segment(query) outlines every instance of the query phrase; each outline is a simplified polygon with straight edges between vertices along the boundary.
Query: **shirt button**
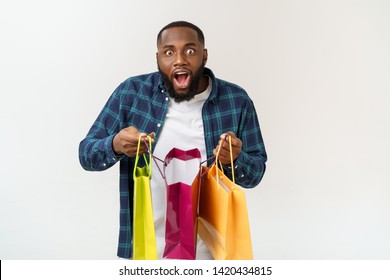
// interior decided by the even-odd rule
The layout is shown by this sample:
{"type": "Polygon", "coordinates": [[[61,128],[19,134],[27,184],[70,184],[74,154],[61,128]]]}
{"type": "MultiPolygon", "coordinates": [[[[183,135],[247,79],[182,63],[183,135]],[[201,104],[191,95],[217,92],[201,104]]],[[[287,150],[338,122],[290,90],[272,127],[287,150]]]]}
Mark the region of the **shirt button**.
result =
{"type": "Polygon", "coordinates": [[[243,178],[244,176],[244,174],[243,174],[239,177],[243,178]]]}
{"type": "Polygon", "coordinates": [[[106,163],[103,163],[102,166],[105,167],[106,167],[106,163]]]}
{"type": "Polygon", "coordinates": [[[167,97],[164,99],[167,101],[170,99],[167,97]]]}
{"type": "Polygon", "coordinates": [[[157,127],[161,127],[161,126],[160,122],[158,125],[157,123],[157,127]]]}
{"type": "Polygon", "coordinates": [[[164,92],[164,89],[162,89],[161,92],[164,92]]]}
{"type": "Polygon", "coordinates": [[[116,158],[112,158],[113,161],[116,161],[116,158]]]}

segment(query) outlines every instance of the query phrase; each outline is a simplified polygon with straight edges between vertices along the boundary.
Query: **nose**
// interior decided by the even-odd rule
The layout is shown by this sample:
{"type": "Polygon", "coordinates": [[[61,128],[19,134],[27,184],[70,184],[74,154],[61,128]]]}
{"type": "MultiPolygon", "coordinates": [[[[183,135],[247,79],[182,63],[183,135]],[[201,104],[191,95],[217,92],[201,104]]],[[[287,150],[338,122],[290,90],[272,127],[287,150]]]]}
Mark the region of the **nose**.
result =
{"type": "Polygon", "coordinates": [[[174,66],[181,66],[186,65],[188,64],[185,54],[178,52],[180,53],[177,53],[175,57],[174,66]]]}

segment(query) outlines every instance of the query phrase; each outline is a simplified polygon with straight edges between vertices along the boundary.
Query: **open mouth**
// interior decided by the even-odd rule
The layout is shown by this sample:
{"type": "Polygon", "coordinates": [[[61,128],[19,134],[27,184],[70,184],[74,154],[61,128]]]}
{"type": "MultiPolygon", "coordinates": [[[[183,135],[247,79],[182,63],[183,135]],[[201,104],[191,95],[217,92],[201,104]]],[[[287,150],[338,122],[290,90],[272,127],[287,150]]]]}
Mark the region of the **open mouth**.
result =
{"type": "Polygon", "coordinates": [[[189,87],[190,80],[190,76],[188,72],[184,71],[178,71],[174,73],[174,79],[173,79],[176,86],[180,89],[185,89],[189,87]]]}

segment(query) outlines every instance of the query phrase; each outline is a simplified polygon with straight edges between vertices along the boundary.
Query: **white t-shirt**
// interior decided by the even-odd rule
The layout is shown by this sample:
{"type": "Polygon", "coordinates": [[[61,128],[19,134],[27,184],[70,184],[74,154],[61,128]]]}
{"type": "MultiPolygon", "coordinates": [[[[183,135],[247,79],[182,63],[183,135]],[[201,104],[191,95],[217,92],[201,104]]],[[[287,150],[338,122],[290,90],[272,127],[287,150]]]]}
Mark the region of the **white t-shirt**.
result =
{"type": "MultiPolygon", "coordinates": [[[[197,94],[192,100],[177,103],[171,98],[168,108],[167,115],[153,153],[159,159],[163,160],[168,152],[173,148],[177,148],[182,150],[199,149],[201,156],[201,161],[205,161],[207,158],[203,127],[202,110],[203,104],[209,96],[212,88],[210,77],[209,80],[209,86],[203,93],[197,94]]],[[[151,185],[153,209],[153,213],[155,221],[155,226],[158,254],[159,259],[163,259],[163,253],[165,245],[165,230],[166,208],[166,187],[165,182],[158,169],[155,162],[152,163],[152,174],[151,185]]],[[[198,172],[199,161],[192,160],[185,166],[190,166],[185,173],[181,181],[190,185],[198,172]]],[[[198,236],[197,259],[212,259],[211,255],[203,242],[202,242],[198,236]]],[[[163,164],[159,161],[157,161],[162,172],[163,164]]]]}

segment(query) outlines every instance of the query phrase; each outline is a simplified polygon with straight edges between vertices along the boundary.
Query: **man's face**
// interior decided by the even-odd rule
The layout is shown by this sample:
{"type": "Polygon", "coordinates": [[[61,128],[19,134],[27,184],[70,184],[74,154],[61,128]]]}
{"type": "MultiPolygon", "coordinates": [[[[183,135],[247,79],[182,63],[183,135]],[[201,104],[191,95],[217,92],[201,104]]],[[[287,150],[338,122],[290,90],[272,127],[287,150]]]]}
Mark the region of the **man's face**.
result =
{"type": "Polygon", "coordinates": [[[190,28],[184,27],[174,27],[163,31],[161,35],[161,39],[158,43],[157,62],[159,70],[162,76],[170,96],[174,98],[178,102],[186,100],[190,100],[198,93],[200,80],[203,74],[203,69],[207,59],[207,50],[205,50],[203,45],[198,39],[196,31],[190,28]]]}

